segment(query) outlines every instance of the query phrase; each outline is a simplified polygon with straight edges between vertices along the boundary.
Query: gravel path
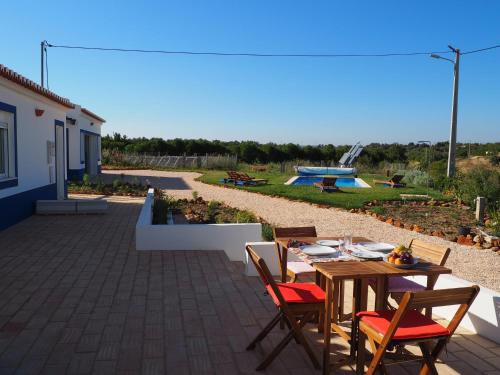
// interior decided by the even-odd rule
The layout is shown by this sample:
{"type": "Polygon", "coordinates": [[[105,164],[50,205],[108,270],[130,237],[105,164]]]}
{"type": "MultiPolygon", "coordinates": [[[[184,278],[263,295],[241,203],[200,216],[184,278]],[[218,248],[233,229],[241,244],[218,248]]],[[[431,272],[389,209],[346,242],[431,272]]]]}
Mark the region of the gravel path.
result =
{"type": "Polygon", "coordinates": [[[147,178],[154,187],[161,187],[167,190],[169,195],[179,198],[191,198],[193,190],[206,200],[215,200],[222,201],[231,206],[249,210],[274,225],[289,226],[315,225],[320,236],[351,234],[355,236],[362,236],[378,241],[397,243],[408,243],[411,239],[416,237],[421,238],[428,242],[449,246],[452,250],[446,265],[453,269],[453,274],[464,279],[480,284],[500,292],[500,255],[488,250],[478,250],[434,237],[423,235],[383,223],[371,217],[363,215],[350,213],[344,210],[333,208],[320,208],[308,203],[291,201],[283,198],[271,197],[239,190],[214,186],[195,181],[201,174],[192,172],[173,172],[142,170],[128,170],[126,171],[104,171],[104,174],[111,175],[123,173],[127,176],[135,176],[143,181],[147,178]]]}

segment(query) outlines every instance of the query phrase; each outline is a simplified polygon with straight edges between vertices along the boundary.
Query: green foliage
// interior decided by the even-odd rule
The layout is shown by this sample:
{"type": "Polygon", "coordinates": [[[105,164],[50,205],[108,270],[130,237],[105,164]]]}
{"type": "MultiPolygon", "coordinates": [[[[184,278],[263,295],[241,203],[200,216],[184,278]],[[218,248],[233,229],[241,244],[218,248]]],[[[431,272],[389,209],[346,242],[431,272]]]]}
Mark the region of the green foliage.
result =
{"type": "Polygon", "coordinates": [[[192,198],[193,200],[197,200],[199,197],[199,193],[197,191],[193,191],[192,194],[192,198]]]}
{"type": "Polygon", "coordinates": [[[266,241],[270,242],[274,241],[273,231],[273,227],[269,224],[265,223],[262,223],[262,237],[264,241],[266,241]]]}
{"type": "Polygon", "coordinates": [[[118,190],[122,184],[122,181],[118,179],[114,179],[112,183],[113,189],[118,190]]]}
{"type": "MultiPolygon", "coordinates": [[[[109,154],[116,150],[121,152],[178,155],[203,155],[208,154],[213,155],[230,154],[237,155],[239,160],[248,163],[279,163],[285,161],[307,160],[311,162],[318,162],[322,161],[328,164],[335,164],[345,151],[349,149],[351,145],[340,145],[336,146],[332,144],[308,145],[304,146],[292,143],[284,144],[269,143],[263,144],[252,141],[237,141],[223,142],[218,140],[210,141],[202,139],[174,139],[166,140],[159,138],[130,138],[115,132],[112,136],[102,136],[103,159],[105,163],[113,159],[109,154]]],[[[446,160],[448,150],[448,142],[437,142],[430,149],[428,145],[411,143],[404,145],[395,143],[391,144],[374,143],[366,145],[358,163],[371,168],[378,167],[382,162],[391,163],[406,163],[411,160],[417,161],[421,167],[426,168],[429,161],[446,160]]],[[[471,155],[497,155],[500,151],[500,142],[485,144],[470,144],[471,155]]],[[[457,152],[459,157],[468,156],[469,144],[458,144],[457,152]]],[[[127,162],[118,160],[116,164],[126,166],[127,162]]]]}
{"type": "Polygon", "coordinates": [[[411,184],[421,186],[432,186],[433,184],[432,180],[428,174],[424,171],[418,170],[405,170],[407,171],[397,172],[402,175],[403,173],[404,177],[403,181],[408,184],[411,184]]]}
{"type": "Polygon", "coordinates": [[[258,222],[257,218],[256,217],[253,213],[249,211],[244,210],[242,211],[238,211],[235,217],[237,223],[254,223],[258,222]]]}
{"type": "Polygon", "coordinates": [[[496,154],[492,154],[489,159],[492,166],[500,166],[500,156],[496,154]]]}
{"type": "Polygon", "coordinates": [[[489,214],[490,222],[487,228],[489,232],[496,236],[500,236],[500,208],[496,207],[498,208],[493,208],[489,210],[489,214]]]}
{"type": "Polygon", "coordinates": [[[370,208],[369,211],[377,214],[378,215],[383,215],[387,212],[386,211],[383,206],[374,206],[370,208]]]}
{"type": "Polygon", "coordinates": [[[85,186],[89,186],[91,182],[89,174],[84,174],[82,179],[83,183],[85,186]]]}
{"type": "Polygon", "coordinates": [[[500,198],[500,171],[485,169],[481,168],[477,168],[467,173],[458,175],[455,181],[454,192],[457,197],[471,206],[474,206],[476,197],[480,196],[486,198],[489,207],[498,207],[500,198]]]}

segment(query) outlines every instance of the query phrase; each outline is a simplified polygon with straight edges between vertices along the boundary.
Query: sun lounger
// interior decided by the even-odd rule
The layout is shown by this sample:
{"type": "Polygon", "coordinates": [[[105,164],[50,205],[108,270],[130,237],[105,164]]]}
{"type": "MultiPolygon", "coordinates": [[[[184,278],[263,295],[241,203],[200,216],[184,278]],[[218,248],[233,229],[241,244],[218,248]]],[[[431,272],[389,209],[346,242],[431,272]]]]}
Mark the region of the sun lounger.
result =
{"type": "Polygon", "coordinates": [[[255,178],[250,176],[247,174],[242,172],[238,172],[238,181],[236,182],[239,182],[243,184],[256,184],[254,185],[261,184],[267,184],[269,180],[265,179],[255,178]]]}
{"type": "Polygon", "coordinates": [[[228,177],[227,177],[222,180],[222,182],[227,183],[236,183],[236,182],[239,178],[239,173],[235,171],[227,171],[227,173],[228,177]]]}
{"type": "Polygon", "coordinates": [[[404,187],[407,185],[406,184],[401,182],[404,177],[403,175],[394,175],[391,179],[386,181],[380,180],[373,180],[374,184],[379,184],[387,186],[393,188],[404,187]]]}
{"type": "Polygon", "coordinates": [[[338,191],[338,187],[336,186],[336,182],[337,178],[335,177],[324,177],[322,181],[323,182],[320,182],[314,183],[314,186],[318,188],[323,192],[325,191],[329,192],[338,191]]]}

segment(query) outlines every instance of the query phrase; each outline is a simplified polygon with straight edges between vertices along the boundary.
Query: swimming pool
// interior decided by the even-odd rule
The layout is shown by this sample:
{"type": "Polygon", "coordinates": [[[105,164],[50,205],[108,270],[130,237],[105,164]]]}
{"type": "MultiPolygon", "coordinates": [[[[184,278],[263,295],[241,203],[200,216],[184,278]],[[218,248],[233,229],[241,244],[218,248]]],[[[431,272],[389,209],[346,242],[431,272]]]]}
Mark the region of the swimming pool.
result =
{"type": "MultiPolygon", "coordinates": [[[[350,177],[338,177],[336,181],[336,186],[342,188],[342,187],[355,188],[372,188],[365,181],[360,178],[350,177]]],[[[323,178],[322,176],[295,176],[285,183],[286,185],[303,186],[312,186],[314,183],[321,182],[323,178]]]]}

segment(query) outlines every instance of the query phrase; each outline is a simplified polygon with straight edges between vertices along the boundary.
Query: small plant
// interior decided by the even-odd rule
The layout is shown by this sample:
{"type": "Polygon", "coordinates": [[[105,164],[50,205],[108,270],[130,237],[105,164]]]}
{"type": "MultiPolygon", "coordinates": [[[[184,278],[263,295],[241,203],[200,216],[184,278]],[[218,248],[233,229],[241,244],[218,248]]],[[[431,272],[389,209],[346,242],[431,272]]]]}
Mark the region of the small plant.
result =
{"type": "Polygon", "coordinates": [[[254,223],[258,222],[258,221],[255,215],[251,212],[244,210],[242,211],[238,211],[235,218],[237,223],[254,223]]]}
{"type": "Polygon", "coordinates": [[[263,223],[262,226],[262,237],[264,241],[266,241],[270,242],[274,241],[273,231],[273,227],[269,224],[267,223],[263,223]]]}
{"type": "Polygon", "coordinates": [[[383,215],[387,212],[386,211],[382,206],[375,206],[371,207],[369,211],[370,211],[377,214],[378,215],[383,215]]]}
{"type": "Polygon", "coordinates": [[[197,191],[193,191],[192,193],[192,197],[194,201],[195,200],[196,201],[199,197],[199,193],[197,191]]]}
{"type": "Polygon", "coordinates": [[[119,190],[122,184],[121,180],[115,179],[112,184],[114,190],[119,190]]]}
{"type": "Polygon", "coordinates": [[[489,219],[486,224],[487,224],[487,228],[489,232],[490,232],[495,236],[499,236],[500,238],[500,208],[496,208],[498,209],[491,209],[488,214],[489,214],[489,219]]]}
{"type": "Polygon", "coordinates": [[[83,180],[83,185],[86,186],[90,186],[90,178],[89,174],[84,174],[83,177],[82,182],[83,180]]]}

